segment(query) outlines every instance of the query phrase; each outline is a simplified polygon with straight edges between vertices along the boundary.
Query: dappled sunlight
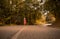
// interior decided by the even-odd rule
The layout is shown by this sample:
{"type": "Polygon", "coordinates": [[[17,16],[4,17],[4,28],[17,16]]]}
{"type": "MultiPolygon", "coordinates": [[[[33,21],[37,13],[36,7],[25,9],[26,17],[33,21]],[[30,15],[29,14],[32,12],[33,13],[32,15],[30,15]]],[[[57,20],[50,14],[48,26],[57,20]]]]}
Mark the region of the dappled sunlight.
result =
{"type": "MultiPolygon", "coordinates": [[[[56,1],[53,1],[53,2],[49,0],[4,0],[4,1],[0,1],[0,25],[12,25],[13,24],[13,25],[52,25],[53,23],[55,23],[56,19],[58,18],[59,9],[57,9],[57,8],[59,8],[59,7],[57,7],[58,6],[58,3],[57,4],[56,6],[55,3],[56,1]],[[52,2],[51,4],[50,2],[52,2]],[[53,2],[54,2],[54,3],[53,2]],[[52,4],[53,3],[53,4],[52,4]],[[56,8],[56,9],[55,8],[56,8]]],[[[57,2],[58,2],[58,1],[57,2]]],[[[60,2],[59,2],[60,3],[60,2]]]]}
{"type": "Polygon", "coordinates": [[[52,15],[54,14],[48,14],[48,19],[46,16],[42,15],[40,19],[36,19],[36,23],[34,24],[41,25],[52,25],[52,22],[53,24],[56,20],[56,18],[52,15]]]}

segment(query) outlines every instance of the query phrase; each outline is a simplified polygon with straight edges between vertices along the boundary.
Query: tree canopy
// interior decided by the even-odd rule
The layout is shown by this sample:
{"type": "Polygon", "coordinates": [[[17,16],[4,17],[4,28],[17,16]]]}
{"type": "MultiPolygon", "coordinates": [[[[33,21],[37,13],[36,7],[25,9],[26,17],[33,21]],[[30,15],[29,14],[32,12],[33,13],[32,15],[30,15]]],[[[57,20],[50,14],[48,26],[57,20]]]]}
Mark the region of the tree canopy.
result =
{"type": "Polygon", "coordinates": [[[18,24],[23,25],[23,21],[25,17],[27,20],[27,24],[34,24],[36,20],[36,19],[40,19],[41,18],[41,14],[42,8],[44,8],[42,9],[50,12],[55,15],[56,18],[59,19],[60,13],[60,1],[58,0],[45,0],[46,2],[43,3],[45,4],[42,3],[44,0],[39,1],[35,0],[1,0],[3,1],[0,0],[0,19],[1,21],[0,22],[4,24],[18,24]],[[41,5],[42,4],[44,5],[41,5]],[[42,6],[43,6],[43,7],[42,7],[42,6]]]}

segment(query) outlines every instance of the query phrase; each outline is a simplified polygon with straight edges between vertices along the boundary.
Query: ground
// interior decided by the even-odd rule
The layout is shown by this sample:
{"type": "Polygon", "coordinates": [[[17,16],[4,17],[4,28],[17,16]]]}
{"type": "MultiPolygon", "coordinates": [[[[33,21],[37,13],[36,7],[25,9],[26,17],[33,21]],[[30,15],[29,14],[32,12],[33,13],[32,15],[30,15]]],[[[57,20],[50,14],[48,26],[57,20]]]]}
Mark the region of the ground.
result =
{"type": "Polygon", "coordinates": [[[0,39],[60,39],[60,29],[58,28],[54,28],[46,26],[45,27],[41,25],[29,25],[31,26],[27,25],[22,26],[24,25],[17,25],[19,26],[13,25],[15,26],[6,26],[0,27],[0,39]]]}

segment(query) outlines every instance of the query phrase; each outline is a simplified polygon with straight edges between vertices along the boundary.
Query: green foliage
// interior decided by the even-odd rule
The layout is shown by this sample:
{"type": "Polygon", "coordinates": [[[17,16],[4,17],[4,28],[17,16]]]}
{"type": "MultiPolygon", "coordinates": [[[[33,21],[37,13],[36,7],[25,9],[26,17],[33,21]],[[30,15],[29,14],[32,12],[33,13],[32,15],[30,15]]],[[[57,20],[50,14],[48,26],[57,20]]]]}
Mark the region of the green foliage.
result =
{"type": "Polygon", "coordinates": [[[45,3],[44,7],[45,5],[45,9],[51,11],[49,12],[53,12],[53,14],[57,17],[55,18],[59,18],[60,10],[59,6],[60,8],[60,1],[58,0],[49,0],[45,3]]]}
{"type": "MultiPolygon", "coordinates": [[[[41,6],[39,5],[39,2],[36,2],[36,3],[31,0],[21,1],[23,0],[12,0],[12,4],[10,4],[10,0],[1,0],[3,1],[0,0],[0,19],[2,24],[18,24],[23,25],[24,16],[27,20],[27,24],[34,24],[36,20],[36,19],[40,19],[41,15],[41,12],[40,11],[42,10],[41,6]],[[37,9],[35,10],[34,8],[37,7],[37,9]],[[32,7],[33,5],[33,8],[30,8],[32,7]],[[40,6],[41,7],[39,7],[37,6],[40,6]]],[[[59,5],[60,1],[58,0],[49,0],[47,1],[46,1],[44,5],[43,5],[45,10],[47,10],[51,12],[57,16],[58,16],[60,12],[60,7],[59,9],[60,5],[60,3],[59,5]]]]}
{"type": "Polygon", "coordinates": [[[18,24],[22,25],[24,20],[24,16],[27,20],[27,24],[34,24],[36,19],[39,19],[41,17],[41,13],[39,12],[40,8],[39,8],[35,10],[34,8],[39,6],[38,2],[36,2],[36,3],[31,0],[21,1],[23,0],[16,0],[18,1],[14,0],[11,0],[12,2],[12,4],[10,4],[10,0],[5,0],[2,1],[0,0],[0,19],[4,19],[0,21],[3,23],[1,24],[18,24]],[[33,8],[30,7],[34,6],[33,7],[33,8]]]}

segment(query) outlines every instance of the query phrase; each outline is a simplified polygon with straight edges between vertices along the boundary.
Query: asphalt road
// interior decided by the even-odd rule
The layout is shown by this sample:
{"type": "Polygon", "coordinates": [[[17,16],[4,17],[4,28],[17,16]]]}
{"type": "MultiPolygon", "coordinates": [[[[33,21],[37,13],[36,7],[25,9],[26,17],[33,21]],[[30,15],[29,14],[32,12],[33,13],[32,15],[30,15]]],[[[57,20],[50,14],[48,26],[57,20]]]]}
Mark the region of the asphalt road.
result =
{"type": "Polygon", "coordinates": [[[0,39],[60,39],[60,29],[56,28],[48,27],[44,27],[37,25],[34,26],[30,25],[32,26],[9,26],[11,27],[8,26],[0,27],[0,39]]]}

